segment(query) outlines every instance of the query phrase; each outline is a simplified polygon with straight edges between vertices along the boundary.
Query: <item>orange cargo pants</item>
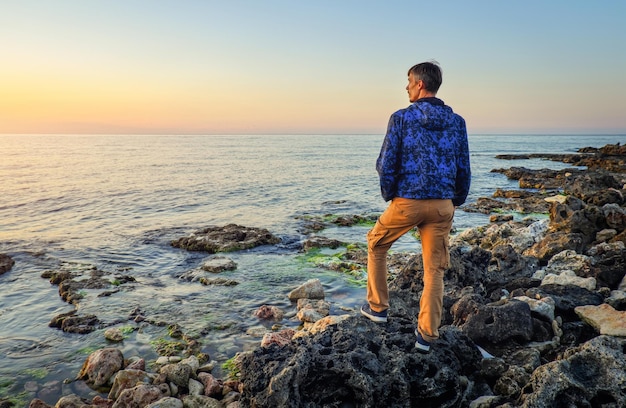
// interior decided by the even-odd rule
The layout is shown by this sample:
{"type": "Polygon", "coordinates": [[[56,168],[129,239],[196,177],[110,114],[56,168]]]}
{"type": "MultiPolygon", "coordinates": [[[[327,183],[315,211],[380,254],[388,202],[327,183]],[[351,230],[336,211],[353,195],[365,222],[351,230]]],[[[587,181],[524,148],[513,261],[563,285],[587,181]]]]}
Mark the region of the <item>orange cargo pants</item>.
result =
{"type": "Polygon", "coordinates": [[[393,243],[412,228],[418,227],[421,240],[424,269],[423,290],[420,300],[420,309],[418,317],[418,331],[426,341],[431,342],[439,337],[443,306],[444,273],[449,264],[449,235],[452,225],[455,208],[450,200],[433,199],[423,200],[401,198],[395,197],[367,235],[368,247],[368,259],[367,300],[372,310],[380,312],[389,308],[389,299],[387,279],[387,253],[393,243]]]}

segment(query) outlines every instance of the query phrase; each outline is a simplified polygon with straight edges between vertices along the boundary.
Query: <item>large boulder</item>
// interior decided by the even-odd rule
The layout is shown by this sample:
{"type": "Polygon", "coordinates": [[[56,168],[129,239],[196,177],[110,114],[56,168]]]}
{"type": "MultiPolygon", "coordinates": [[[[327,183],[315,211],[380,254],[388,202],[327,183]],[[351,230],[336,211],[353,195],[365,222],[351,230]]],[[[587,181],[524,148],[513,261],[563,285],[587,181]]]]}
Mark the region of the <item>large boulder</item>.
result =
{"type": "Polygon", "coordinates": [[[407,298],[393,291],[389,323],[378,325],[361,316],[352,316],[315,334],[298,337],[285,346],[271,345],[265,348],[259,348],[241,357],[242,406],[276,407],[333,406],[389,407],[394,406],[448,407],[466,406],[485,391],[484,383],[479,375],[481,355],[470,339],[457,328],[444,325],[430,353],[425,356],[414,351],[416,302],[411,295],[407,298]]]}

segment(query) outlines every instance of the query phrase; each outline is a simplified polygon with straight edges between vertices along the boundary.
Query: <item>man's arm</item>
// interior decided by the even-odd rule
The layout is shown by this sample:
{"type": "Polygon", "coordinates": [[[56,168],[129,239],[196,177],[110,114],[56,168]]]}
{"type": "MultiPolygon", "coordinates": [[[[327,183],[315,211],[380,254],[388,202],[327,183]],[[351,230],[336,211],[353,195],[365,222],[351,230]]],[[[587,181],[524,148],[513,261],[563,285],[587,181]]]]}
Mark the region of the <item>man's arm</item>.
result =
{"type": "Polygon", "coordinates": [[[376,165],[376,169],[379,175],[380,182],[381,194],[384,200],[388,201],[394,198],[396,194],[397,184],[397,175],[399,164],[401,142],[401,118],[396,115],[392,115],[389,121],[386,133],[376,165]]]}

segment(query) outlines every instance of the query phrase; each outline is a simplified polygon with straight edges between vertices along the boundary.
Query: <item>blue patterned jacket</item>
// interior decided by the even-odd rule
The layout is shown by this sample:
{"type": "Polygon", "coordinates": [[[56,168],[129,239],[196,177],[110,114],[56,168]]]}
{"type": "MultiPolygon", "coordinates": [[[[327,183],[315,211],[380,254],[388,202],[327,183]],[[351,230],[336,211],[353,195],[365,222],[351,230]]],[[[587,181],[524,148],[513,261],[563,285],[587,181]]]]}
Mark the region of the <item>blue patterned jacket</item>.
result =
{"type": "Polygon", "coordinates": [[[385,138],[376,165],[380,180],[381,193],[386,202],[397,197],[415,199],[452,199],[453,205],[458,206],[464,203],[469,192],[471,177],[468,141],[465,121],[440,99],[431,97],[419,99],[409,106],[396,112],[391,116],[385,138]]]}

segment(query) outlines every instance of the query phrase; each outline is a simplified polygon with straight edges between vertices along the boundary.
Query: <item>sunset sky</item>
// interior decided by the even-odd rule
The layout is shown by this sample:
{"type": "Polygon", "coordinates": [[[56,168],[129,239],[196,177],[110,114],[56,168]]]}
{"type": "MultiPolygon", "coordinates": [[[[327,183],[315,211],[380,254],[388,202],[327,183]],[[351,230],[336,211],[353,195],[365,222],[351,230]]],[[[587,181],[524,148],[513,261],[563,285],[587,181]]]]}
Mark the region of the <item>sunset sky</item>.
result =
{"type": "Polygon", "coordinates": [[[626,133],[626,0],[429,1],[331,0],[186,1],[136,0],[119,1],[19,0],[0,3],[0,133],[97,133],[142,134],[384,133],[390,113],[409,104],[405,89],[407,68],[420,61],[437,60],[443,68],[444,82],[438,96],[467,120],[469,133],[626,133]]]}

